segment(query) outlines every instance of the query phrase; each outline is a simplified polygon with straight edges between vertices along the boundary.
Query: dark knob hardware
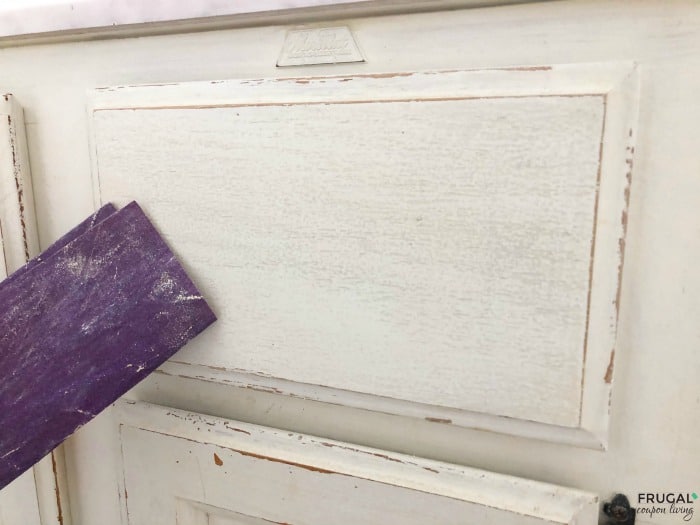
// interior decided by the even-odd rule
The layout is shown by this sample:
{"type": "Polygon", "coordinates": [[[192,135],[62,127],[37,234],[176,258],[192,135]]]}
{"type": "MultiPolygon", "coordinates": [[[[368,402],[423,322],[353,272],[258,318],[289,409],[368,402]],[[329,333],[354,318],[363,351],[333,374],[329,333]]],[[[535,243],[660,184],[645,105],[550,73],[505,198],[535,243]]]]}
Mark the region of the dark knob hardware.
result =
{"type": "Polygon", "coordinates": [[[604,521],[602,525],[634,525],[635,521],[636,510],[630,506],[628,498],[622,494],[618,494],[613,497],[611,501],[604,504],[603,509],[604,514],[610,519],[604,521]]]}

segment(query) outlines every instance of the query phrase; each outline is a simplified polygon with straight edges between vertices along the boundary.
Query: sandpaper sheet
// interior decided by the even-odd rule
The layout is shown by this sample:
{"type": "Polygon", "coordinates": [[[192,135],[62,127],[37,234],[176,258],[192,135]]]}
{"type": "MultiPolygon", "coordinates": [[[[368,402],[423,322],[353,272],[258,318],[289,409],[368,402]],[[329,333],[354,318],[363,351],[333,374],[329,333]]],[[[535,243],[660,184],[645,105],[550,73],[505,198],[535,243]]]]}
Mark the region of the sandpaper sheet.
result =
{"type": "Polygon", "coordinates": [[[138,205],[133,202],[117,212],[109,204],[79,225],[38,257],[0,283],[0,490],[33,465],[79,427],[87,422],[146,376],[215,320],[215,316],[183,268],[138,205]]]}

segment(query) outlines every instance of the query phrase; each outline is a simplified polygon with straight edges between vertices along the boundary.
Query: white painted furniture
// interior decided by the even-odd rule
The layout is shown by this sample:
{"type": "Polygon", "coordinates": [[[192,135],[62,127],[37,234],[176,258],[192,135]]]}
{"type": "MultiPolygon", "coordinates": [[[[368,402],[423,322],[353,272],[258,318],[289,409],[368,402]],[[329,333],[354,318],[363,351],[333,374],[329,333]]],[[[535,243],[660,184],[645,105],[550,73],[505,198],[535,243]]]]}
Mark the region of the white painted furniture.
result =
{"type": "MultiPolygon", "coordinates": [[[[30,169],[23,111],[12,94],[2,94],[0,98],[0,279],[4,278],[39,253],[39,249],[31,173],[30,169]]],[[[57,449],[3,490],[0,494],[0,524],[47,524],[56,522],[54,517],[62,516],[60,490],[66,490],[65,469],[62,449],[57,449]]]]}
{"type": "Polygon", "coordinates": [[[132,525],[189,524],[250,524],[279,523],[338,524],[363,523],[374,525],[396,522],[420,525],[425,523],[458,524],[469,522],[513,524],[588,523],[595,521],[598,510],[596,497],[588,493],[408,456],[252,425],[142,403],[122,402],[117,404],[124,463],[125,485],[129,491],[127,510],[132,525]]]}
{"type": "MultiPolygon", "coordinates": [[[[694,2],[594,2],[585,0],[375,16],[330,8],[236,19],[227,30],[181,33],[173,24],[168,35],[23,45],[19,39],[1,53],[2,85],[24,107],[40,244],[45,247],[103,202],[138,199],[211,301],[221,320],[115,406],[76,433],[65,445],[67,489],[59,490],[63,518],[43,512],[42,523],[106,524],[177,523],[324,523],[391,522],[393,515],[411,509],[407,520],[434,522],[594,523],[596,506],[616,492],[696,491],[700,423],[698,301],[700,158],[695,138],[700,114],[700,10],[694,2]],[[349,27],[365,62],[277,67],[288,30],[349,27]],[[358,496],[334,515],[330,509],[347,483],[358,496]],[[258,489],[235,497],[237,486],[247,483],[258,489]],[[471,484],[483,475],[483,491],[471,484]]],[[[664,515],[651,523],[677,523],[678,516],[664,515]]]]}
{"type": "Polygon", "coordinates": [[[605,445],[627,207],[637,112],[638,76],[629,64],[310,77],[116,88],[96,91],[91,107],[96,203],[142,201],[219,312],[219,323],[162,369],[167,373],[223,380],[361,408],[593,447],[605,445]]]}

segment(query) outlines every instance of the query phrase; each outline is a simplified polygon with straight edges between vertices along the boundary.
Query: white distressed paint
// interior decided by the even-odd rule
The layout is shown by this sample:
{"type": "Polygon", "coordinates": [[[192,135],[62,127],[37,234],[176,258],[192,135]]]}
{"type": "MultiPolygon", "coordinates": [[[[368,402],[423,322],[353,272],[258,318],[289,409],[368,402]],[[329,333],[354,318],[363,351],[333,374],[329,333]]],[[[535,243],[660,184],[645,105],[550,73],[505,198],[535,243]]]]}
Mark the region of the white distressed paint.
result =
{"type": "MultiPolygon", "coordinates": [[[[25,108],[41,242],[44,248],[93,210],[85,94],[96,87],[107,86],[309,75],[350,75],[396,71],[483,69],[528,65],[569,64],[634,61],[639,72],[640,98],[623,284],[621,293],[608,449],[604,452],[484,431],[275,394],[270,387],[245,388],[211,381],[197,368],[188,370],[203,379],[186,378],[156,373],[132,393],[133,397],[261,424],[479,468],[584,489],[606,498],[618,491],[632,494],[657,488],[697,486],[697,436],[700,432],[696,372],[700,367],[700,333],[694,319],[700,317],[700,276],[697,271],[700,243],[696,225],[700,223],[700,161],[695,130],[700,119],[697,95],[700,90],[700,14],[694,1],[598,2],[583,0],[402,16],[336,19],[338,11],[325,11],[329,25],[349,25],[357,39],[368,62],[280,71],[274,66],[287,30],[297,28],[301,17],[281,17],[239,23],[239,29],[110,41],[66,43],[5,49],[0,56],[4,88],[17,94],[25,108]]],[[[68,443],[67,452],[75,523],[122,525],[119,484],[123,476],[119,461],[118,418],[110,411],[79,431],[68,443]]],[[[654,518],[654,525],[677,524],[676,517],[654,518]]],[[[588,85],[583,77],[567,84],[588,85]]]]}
{"type": "Polygon", "coordinates": [[[225,27],[238,24],[238,19],[247,17],[248,21],[273,20],[280,18],[280,13],[291,15],[306,13],[312,17],[326,14],[319,9],[329,10],[340,16],[351,13],[355,15],[371,12],[392,12],[430,8],[479,7],[518,3],[528,0],[297,0],[238,0],[234,2],[219,0],[200,0],[196,2],[159,2],[135,0],[5,0],[0,6],[0,38],[11,41],[17,37],[20,41],[44,36],[46,41],[58,35],[64,38],[77,39],[93,34],[111,35],[126,32],[133,34],[147,34],[156,30],[163,31],[169,23],[183,29],[195,29],[225,27]]]}
{"type": "Polygon", "coordinates": [[[5,264],[0,268],[1,276],[9,274],[23,265],[29,257],[35,255],[38,251],[37,229],[35,220],[32,184],[26,141],[23,111],[12,94],[0,95],[0,235],[4,247],[3,254],[5,264]]]}
{"type": "Polygon", "coordinates": [[[439,523],[444,525],[474,522],[515,525],[591,523],[597,514],[597,497],[589,493],[369,448],[147,404],[120,402],[119,407],[128,511],[131,525],[188,524],[206,523],[204,517],[214,517],[216,523],[274,523],[336,524],[363,523],[369,525],[397,522],[411,524],[439,523]]]}
{"type": "Polygon", "coordinates": [[[630,73],[630,65],[616,65],[452,72],[396,73],[368,76],[291,78],[105,89],[96,91],[93,109],[97,199],[102,202],[143,201],[218,310],[220,322],[176,358],[178,362],[249,373],[248,384],[261,386],[261,377],[287,380],[270,386],[306,397],[367,408],[552,439],[561,439],[561,431],[524,424],[519,429],[513,420],[584,430],[566,433],[563,440],[604,444],[610,379],[604,380],[614,344],[620,256],[628,137],[636,112],[634,83],[617,95],[630,73]],[[584,368],[595,374],[584,384],[584,368]]]}

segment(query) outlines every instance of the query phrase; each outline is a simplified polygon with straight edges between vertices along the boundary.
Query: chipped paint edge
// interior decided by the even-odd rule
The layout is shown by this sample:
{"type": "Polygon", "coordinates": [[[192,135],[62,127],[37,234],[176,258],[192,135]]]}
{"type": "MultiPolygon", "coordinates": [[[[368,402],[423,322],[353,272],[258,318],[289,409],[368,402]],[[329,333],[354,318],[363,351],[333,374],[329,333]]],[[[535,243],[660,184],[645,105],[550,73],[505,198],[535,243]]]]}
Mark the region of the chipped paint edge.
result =
{"type": "MultiPolygon", "coordinates": [[[[98,88],[89,93],[88,113],[93,171],[93,193],[96,207],[102,202],[98,156],[95,140],[98,113],[111,110],[153,110],[261,105],[324,104],[348,104],[371,101],[433,100],[483,98],[599,96],[605,105],[601,142],[598,179],[616,178],[616,169],[610,167],[610,150],[604,144],[616,141],[607,122],[621,118],[626,102],[610,96],[634,75],[637,66],[632,62],[592,64],[527,65],[502,68],[406,72],[378,72],[349,75],[245,79],[98,88]],[[260,91],[260,86],[280,85],[283,89],[260,91]],[[436,91],[435,74],[443,77],[436,91]],[[356,86],[352,80],[363,80],[356,86]]],[[[461,410],[417,404],[401,400],[387,400],[368,394],[341,391],[333,388],[262,377],[253,371],[221,370],[213,374],[202,365],[179,362],[176,366],[194,366],[195,370],[174,372],[170,375],[225,382],[246,388],[251,388],[333,404],[343,397],[344,405],[362,409],[421,418],[431,421],[602,450],[607,448],[610,388],[596,362],[603,350],[614,346],[611,340],[600,342],[598,335],[589,339],[589,334],[604,332],[614,339],[615,329],[611,334],[591,312],[604,309],[613,288],[619,293],[618,285],[603,282],[603,295],[590,293],[601,272],[595,268],[595,254],[605,252],[610,239],[609,232],[598,225],[610,219],[607,214],[598,214],[599,189],[596,196],[596,214],[591,249],[591,261],[585,332],[581,361],[581,390],[578,427],[561,427],[545,423],[461,410]]],[[[605,350],[606,365],[611,354],[605,350]]],[[[614,265],[604,270],[613,274],[614,265]]]]}
{"type": "Polygon", "coordinates": [[[608,109],[605,119],[605,134],[601,149],[600,169],[602,174],[599,191],[601,199],[595,244],[596,255],[592,272],[592,292],[599,295],[591,298],[596,307],[589,320],[589,341],[599,351],[586,354],[581,421],[583,426],[599,437],[603,447],[607,449],[612,406],[615,361],[627,350],[619,336],[620,312],[623,295],[623,282],[634,155],[636,146],[641,84],[639,67],[635,64],[606,96],[608,109]],[[608,290],[604,295],[600,290],[608,290]]]}
{"type": "Polygon", "coordinates": [[[26,263],[28,259],[38,254],[39,246],[34,204],[32,182],[22,108],[12,94],[5,94],[0,97],[2,128],[2,163],[0,174],[0,197],[2,204],[0,211],[0,220],[3,225],[4,238],[3,243],[7,272],[11,273],[26,263]]]}
{"type": "Polygon", "coordinates": [[[115,404],[115,415],[121,426],[203,444],[210,444],[255,459],[279,463],[324,475],[342,475],[450,498],[499,511],[531,517],[550,523],[568,524],[577,522],[578,518],[598,513],[598,496],[589,492],[427,459],[256,425],[140,402],[121,400],[115,404]]]}
{"type": "Polygon", "coordinates": [[[431,424],[460,426],[478,431],[498,433],[598,450],[602,450],[600,439],[585,429],[561,427],[542,423],[487,414],[378,396],[366,393],[346,391],[325,386],[291,381],[243,371],[170,360],[161,366],[147,382],[157,383],[160,375],[182,380],[190,380],[211,383],[223,389],[232,389],[231,395],[240,395],[241,390],[284,396],[331,405],[336,405],[369,412],[410,417],[424,420],[431,424]]]}
{"type": "MultiPolygon", "coordinates": [[[[0,188],[0,222],[2,226],[0,233],[0,261],[7,276],[39,253],[39,242],[34,203],[32,181],[23,111],[21,106],[12,94],[7,93],[0,96],[0,122],[2,129],[1,141],[0,188]]],[[[67,485],[63,449],[59,447],[44,458],[33,467],[37,501],[42,525],[68,525],[72,524],[67,495],[67,485]]]]}

